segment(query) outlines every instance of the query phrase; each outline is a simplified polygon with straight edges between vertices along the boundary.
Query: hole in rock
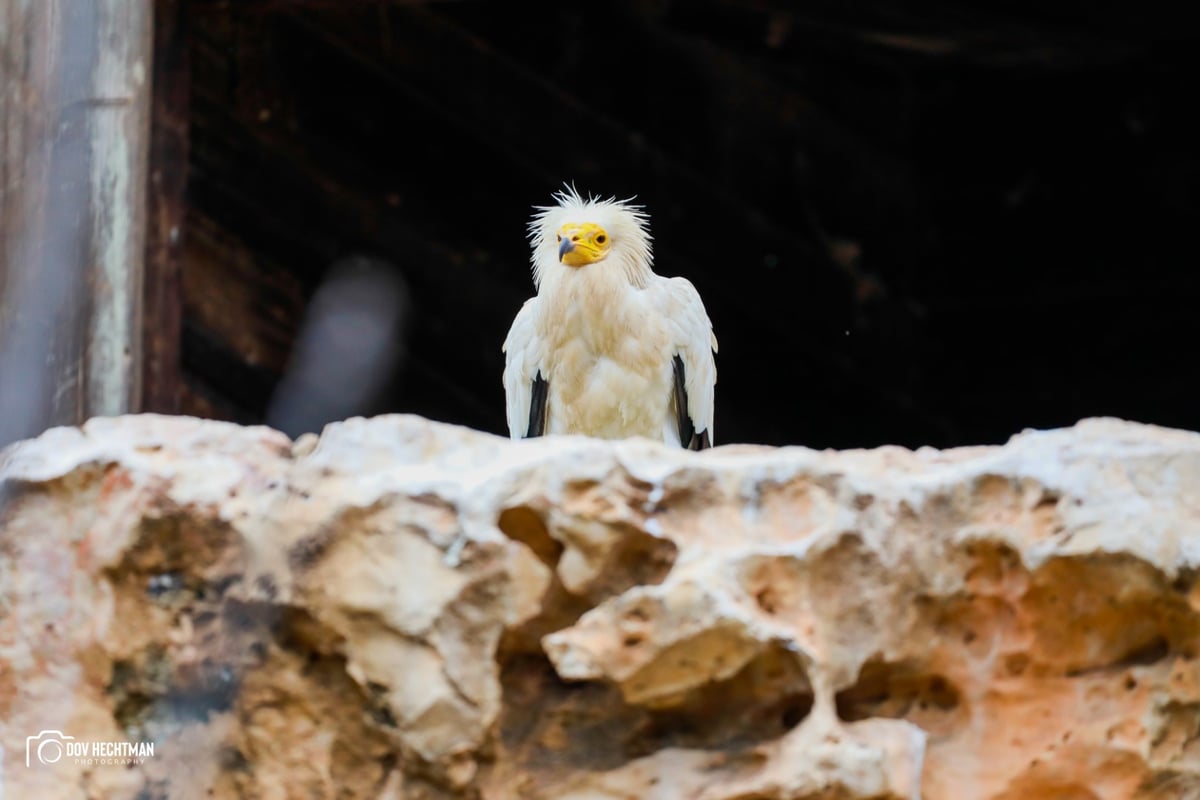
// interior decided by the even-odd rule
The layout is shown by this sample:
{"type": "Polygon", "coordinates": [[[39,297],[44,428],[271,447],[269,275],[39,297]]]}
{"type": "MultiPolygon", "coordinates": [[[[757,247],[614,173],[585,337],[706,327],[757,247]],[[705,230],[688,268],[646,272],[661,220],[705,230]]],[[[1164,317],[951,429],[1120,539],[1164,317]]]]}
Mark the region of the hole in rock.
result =
{"type": "MultiPolygon", "coordinates": [[[[1010,784],[1006,791],[996,796],[994,800],[1027,800],[1031,798],[1052,798],[1056,800],[1099,800],[1099,796],[1085,786],[1055,778],[1027,774],[1010,784]]],[[[1043,774],[1047,771],[1035,763],[1030,765],[1030,772],[1043,774]]]]}
{"type": "Polygon", "coordinates": [[[801,723],[812,710],[813,696],[808,676],[794,654],[778,645],[770,647],[749,662],[732,677],[700,687],[686,694],[672,707],[649,711],[643,724],[627,744],[630,756],[640,756],[668,747],[719,749],[745,747],[778,738],[801,723]]]}
{"type": "Polygon", "coordinates": [[[567,591],[556,574],[552,574],[549,586],[541,599],[539,612],[518,626],[504,630],[498,649],[498,657],[502,662],[517,654],[540,654],[542,650],[541,641],[544,636],[575,624],[581,616],[593,607],[592,603],[567,591]]]}
{"type": "Polygon", "coordinates": [[[498,528],[508,537],[527,546],[543,563],[552,568],[556,565],[563,551],[563,545],[551,537],[545,523],[539,514],[527,506],[516,506],[502,511],[497,522],[498,528]]]}
{"type": "Polygon", "coordinates": [[[1004,669],[1007,674],[1014,677],[1022,675],[1030,665],[1031,661],[1028,655],[1024,653],[1014,653],[1006,656],[1004,660],[1004,669]]]}
{"type": "Polygon", "coordinates": [[[1021,601],[1022,611],[1032,622],[1036,641],[1030,648],[1036,659],[1071,676],[1095,671],[1153,664],[1182,649],[1200,635],[1200,624],[1186,597],[1173,589],[1169,578],[1153,566],[1128,556],[1112,554],[1083,557],[1062,557],[1049,560],[1031,576],[1031,585],[1021,601]]]}
{"type": "Polygon", "coordinates": [[[126,575],[142,576],[141,587],[152,598],[172,597],[180,592],[195,594],[202,591],[206,578],[199,575],[197,565],[219,563],[228,551],[238,546],[239,536],[226,524],[210,519],[195,519],[183,514],[172,514],[160,517],[146,517],[140,522],[136,543],[125,554],[120,564],[110,570],[117,583],[126,575]]]}
{"type": "Polygon", "coordinates": [[[1185,567],[1180,568],[1175,578],[1172,582],[1172,588],[1176,591],[1186,595],[1195,588],[1200,571],[1194,568],[1185,567]]]}
{"type": "Polygon", "coordinates": [[[128,735],[144,739],[154,738],[161,730],[208,719],[210,714],[229,710],[240,685],[233,666],[206,659],[193,663],[176,664],[172,662],[170,653],[158,647],[150,647],[131,659],[114,662],[111,679],[106,689],[114,704],[114,718],[128,735]]]}
{"type": "Polygon", "coordinates": [[[756,602],[761,609],[768,614],[774,615],[778,609],[779,603],[778,598],[774,590],[770,587],[766,587],[759,591],[754,596],[756,602]]]}
{"type": "Polygon", "coordinates": [[[798,559],[789,555],[773,556],[759,555],[743,560],[740,571],[740,579],[743,589],[763,613],[769,616],[789,617],[797,613],[801,604],[802,591],[798,588],[805,585],[805,565],[798,559]]]}
{"type": "Polygon", "coordinates": [[[1166,638],[1160,635],[1142,645],[1135,647],[1119,659],[1114,666],[1122,667],[1137,666],[1143,666],[1153,664],[1165,658],[1169,652],[1169,644],[1166,638]]]}
{"type": "Polygon", "coordinates": [[[507,759],[524,769],[552,769],[575,770],[582,768],[604,770],[618,767],[630,760],[622,747],[623,738],[646,719],[645,710],[625,704],[618,687],[602,682],[568,683],[561,680],[543,653],[519,653],[505,659],[501,667],[501,685],[504,698],[499,719],[499,741],[507,759]]]}
{"type": "Polygon", "coordinates": [[[1055,491],[1049,490],[1044,490],[1041,497],[1035,505],[1034,511],[1048,512],[1056,509],[1061,499],[1061,495],[1055,491]]]}
{"type": "Polygon", "coordinates": [[[687,694],[673,708],[652,710],[626,703],[618,687],[605,682],[564,683],[543,654],[517,653],[502,662],[501,681],[504,697],[499,724],[500,741],[508,759],[526,769],[546,768],[608,770],[662,749],[677,747],[738,750],[779,737],[808,717],[814,701],[808,677],[792,653],[774,646],[747,664],[728,680],[710,684],[687,694]]]}
{"type": "Polygon", "coordinates": [[[1004,585],[1025,575],[1024,567],[1019,554],[1005,542],[980,541],[964,548],[964,553],[971,562],[967,569],[966,576],[968,584],[973,591],[992,591],[995,587],[1004,585]]]}
{"type": "Polygon", "coordinates": [[[956,687],[944,677],[909,662],[889,662],[873,659],[864,664],[854,685],[837,693],[835,698],[838,717],[846,721],[855,721],[875,717],[905,719],[932,733],[945,733],[953,726],[960,703],[960,695],[956,687]]]}
{"type": "Polygon", "coordinates": [[[621,525],[622,539],[613,549],[606,564],[588,591],[588,596],[595,602],[617,595],[635,586],[660,584],[673,568],[679,548],[672,541],[654,536],[633,526],[621,525]]]}
{"type": "Polygon", "coordinates": [[[398,724],[387,703],[388,687],[375,682],[367,682],[367,688],[369,699],[369,705],[368,712],[372,720],[378,725],[389,728],[397,728],[398,724]]]}
{"type": "Polygon", "coordinates": [[[293,544],[288,550],[287,555],[288,564],[295,572],[304,572],[315,566],[330,548],[336,534],[334,527],[322,527],[314,533],[306,536],[293,544]]]}

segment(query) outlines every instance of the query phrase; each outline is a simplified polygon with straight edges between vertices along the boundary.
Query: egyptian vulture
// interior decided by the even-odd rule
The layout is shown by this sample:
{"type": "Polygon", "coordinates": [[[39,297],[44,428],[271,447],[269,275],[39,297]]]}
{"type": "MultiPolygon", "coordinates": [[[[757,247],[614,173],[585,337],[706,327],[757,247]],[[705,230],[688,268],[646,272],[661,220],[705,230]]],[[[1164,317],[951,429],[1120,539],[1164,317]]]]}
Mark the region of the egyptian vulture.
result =
{"type": "Polygon", "coordinates": [[[653,271],[648,217],[641,207],[619,200],[584,199],[570,187],[554,195],[555,205],[537,208],[529,227],[536,296],[526,301],[516,316],[502,348],[506,354],[504,377],[509,432],[514,439],[553,434],[577,434],[612,439],[641,436],[697,450],[712,446],[717,342],[699,294],[687,279],[661,277],[653,271]]]}

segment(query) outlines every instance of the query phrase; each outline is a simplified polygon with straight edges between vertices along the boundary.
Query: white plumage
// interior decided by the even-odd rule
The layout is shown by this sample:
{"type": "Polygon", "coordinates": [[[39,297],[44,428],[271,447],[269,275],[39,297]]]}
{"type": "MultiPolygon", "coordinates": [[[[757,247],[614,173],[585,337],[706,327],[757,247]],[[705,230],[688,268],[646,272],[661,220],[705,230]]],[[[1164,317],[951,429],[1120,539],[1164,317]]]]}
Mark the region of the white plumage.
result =
{"type": "Polygon", "coordinates": [[[664,278],[654,273],[647,214],[627,201],[583,199],[572,188],[553,195],[557,205],[539,208],[530,224],[536,296],[527,301],[517,314],[504,345],[508,427],[513,439],[542,434],[580,434],[611,439],[642,436],[698,449],[712,444],[716,342],[704,306],[692,283],[683,278],[664,278]]]}

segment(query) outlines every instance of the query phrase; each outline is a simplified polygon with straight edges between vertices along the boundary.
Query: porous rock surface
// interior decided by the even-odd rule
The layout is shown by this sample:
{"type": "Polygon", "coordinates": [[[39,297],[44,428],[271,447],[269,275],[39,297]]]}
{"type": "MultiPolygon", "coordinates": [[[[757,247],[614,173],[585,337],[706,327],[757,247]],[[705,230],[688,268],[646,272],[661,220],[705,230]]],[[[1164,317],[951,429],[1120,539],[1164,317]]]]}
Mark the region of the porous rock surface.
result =
{"type": "Polygon", "coordinates": [[[94,420],[80,429],[57,429],[0,454],[0,791],[12,798],[442,798],[796,800],[801,798],[1090,799],[1200,797],[1200,435],[1110,420],[1086,421],[1071,429],[1020,434],[1004,447],[835,452],[736,446],[695,454],[648,443],[555,438],[517,443],[404,415],[346,422],[294,443],[270,430],[182,418],[146,416],[94,420]],[[24,763],[26,738],[50,728],[83,740],[153,741],[156,754],[141,764],[24,763]]]}

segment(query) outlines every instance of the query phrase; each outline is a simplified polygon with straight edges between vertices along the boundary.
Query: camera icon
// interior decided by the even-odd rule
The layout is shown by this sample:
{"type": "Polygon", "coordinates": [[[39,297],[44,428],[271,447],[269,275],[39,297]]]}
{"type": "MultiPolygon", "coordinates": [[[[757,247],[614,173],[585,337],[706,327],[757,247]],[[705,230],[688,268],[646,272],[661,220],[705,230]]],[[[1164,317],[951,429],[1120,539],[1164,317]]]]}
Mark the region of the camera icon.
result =
{"type": "Polygon", "coordinates": [[[64,735],[61,731],[53,730],[45,730],[34,736],[26,737],[26,767],[31,766],[31,761],[35,759],[44,765],[50,765],[58,762],[66,752],[65,741],[69,740],[73,741],[75,737],[64,735]]]}

